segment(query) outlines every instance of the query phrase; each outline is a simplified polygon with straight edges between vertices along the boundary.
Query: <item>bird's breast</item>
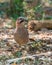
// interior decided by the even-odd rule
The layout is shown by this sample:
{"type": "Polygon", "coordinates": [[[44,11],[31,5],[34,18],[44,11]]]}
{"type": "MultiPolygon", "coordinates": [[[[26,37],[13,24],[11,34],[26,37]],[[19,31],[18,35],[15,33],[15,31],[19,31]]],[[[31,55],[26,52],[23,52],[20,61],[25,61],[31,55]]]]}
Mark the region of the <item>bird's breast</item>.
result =
{"type": "Polygon", "coordinates": [[[26,28],[19,28],[15,31],[14,36],[15,41],[21,45],[26,44],[28,41],[28,36],[29,38],[28,32],[26,28]]]}

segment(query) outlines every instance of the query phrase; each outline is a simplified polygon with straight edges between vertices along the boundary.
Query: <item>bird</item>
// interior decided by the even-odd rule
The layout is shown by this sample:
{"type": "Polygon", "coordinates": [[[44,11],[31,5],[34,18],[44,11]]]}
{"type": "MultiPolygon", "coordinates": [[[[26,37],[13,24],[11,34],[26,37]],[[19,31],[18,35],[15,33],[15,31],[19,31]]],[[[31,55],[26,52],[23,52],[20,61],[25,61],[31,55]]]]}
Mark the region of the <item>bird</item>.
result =
{"type": "Polygon", "coordinates": [[[14,40],[17,41],[15,42],[19,44],[19,46],[22,46],[27,44],[29,40],[29,34],[27,29],[24,25],[24,24],[27,20],[26,21],[24,17],[19,17],[18,19],[17,17],[16,23],[16,27],[14,33],[14,40]]]}

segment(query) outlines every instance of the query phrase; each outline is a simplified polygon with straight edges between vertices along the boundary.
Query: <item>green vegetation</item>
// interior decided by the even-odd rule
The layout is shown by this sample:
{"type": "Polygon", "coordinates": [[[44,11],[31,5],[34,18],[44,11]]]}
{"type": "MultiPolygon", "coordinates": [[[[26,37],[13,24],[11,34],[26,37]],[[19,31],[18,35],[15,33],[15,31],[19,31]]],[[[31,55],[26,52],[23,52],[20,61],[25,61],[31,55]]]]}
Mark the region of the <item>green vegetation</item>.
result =
{"type": "MultiPolygon", "coordinates": [[[[0,8],[3,8],[3,10],[0,11],[0,16],[3,17],[3,15],[6,15],[4,13],[6,13],[8,17],[8,16],[14,18],[16,20],[16,18],[18,18],[19,16],[24,16],[27,17],[28,19],[36,19],[36,20],[42,20],[42,19],[52,19],[52,16],[45,17],[46,14],[45,13],[43,9],[43,6],[42,3],[39,0],[37,0],[37,4],[35,3],[36,4],[36,6],[32,5],[33,7],[29,7],[29,4],[30,4],[35,1],[34,0],[33,1],[30,1],[28,0],[26,1],[26,0],[10,0],[10,3],[7,2],[5,3],[5,2],[4,3],[0,3],[0,8]],[[7,7],[9,7],[7,8],[7,7]],[[4,8],[6,8],[4,9],[4,8]]],[[[45,2],[48,2],[51,5],[52,2],[51,0],[46,0],[45,2]]],[[[35,2],[36,2],[36,1],[35,2]]]]}
{"type": "Polygon", "coordinates": [[[7,12],[9,15],[10,16],[16,19],[17,18],[20,16],[23,16],[23,0],[13,0],[11,4],[10,2],[11,6],[10,4],[10,9],[7,10],[7,12]]]}

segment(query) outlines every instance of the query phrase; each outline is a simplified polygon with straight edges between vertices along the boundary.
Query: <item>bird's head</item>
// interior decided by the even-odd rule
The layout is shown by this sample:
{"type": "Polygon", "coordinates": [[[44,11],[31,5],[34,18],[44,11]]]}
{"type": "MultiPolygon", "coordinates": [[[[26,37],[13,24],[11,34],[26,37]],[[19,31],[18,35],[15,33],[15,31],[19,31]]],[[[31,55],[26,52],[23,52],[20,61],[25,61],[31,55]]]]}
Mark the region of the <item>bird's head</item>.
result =
{"type": "Polygon", "coordinates": [[[23,17],[19,17],[16,21],[16,27],[19,26],[25,25],[24,24],[27,20],[27,19],[23,17]]]}

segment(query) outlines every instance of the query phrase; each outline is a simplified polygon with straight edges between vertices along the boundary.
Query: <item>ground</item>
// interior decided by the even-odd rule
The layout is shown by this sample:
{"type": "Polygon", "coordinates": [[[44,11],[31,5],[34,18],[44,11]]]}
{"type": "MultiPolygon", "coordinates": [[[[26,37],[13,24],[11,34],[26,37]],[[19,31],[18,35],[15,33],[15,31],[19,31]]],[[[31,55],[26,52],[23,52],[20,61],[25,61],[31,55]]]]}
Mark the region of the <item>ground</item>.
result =
{"type": "Polygon", "coordinates": [[[29,37],[35,40],[32,41],[32,39],[29,43],[28,45],[27,43],[27,47],[26,45],[27,49],[18,50],[18,47],[14,39],[13,35],[14,29],[11,24],[7,24],[12,20],[7,20],[7,22],[4,22],[4,19],[3,21],[4,25],[0,27],[0,65],[3,65],[2,61],[3,63],[4,61],[5,64],[6,65],[37,65],[35,64],[40,65],[46,65],[44,64],[48,65],[52,65],[52,30],[44,29],[41,30],[36,32],[37,33],[31,32],[29,32],[29,37]],[[17,61],[19,57],[19,61],[17,63],[17,61]],[[5,62],[7,61],[7,63],[5,63],[5,62]]]}

